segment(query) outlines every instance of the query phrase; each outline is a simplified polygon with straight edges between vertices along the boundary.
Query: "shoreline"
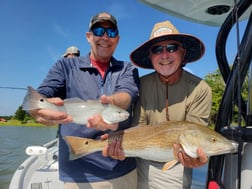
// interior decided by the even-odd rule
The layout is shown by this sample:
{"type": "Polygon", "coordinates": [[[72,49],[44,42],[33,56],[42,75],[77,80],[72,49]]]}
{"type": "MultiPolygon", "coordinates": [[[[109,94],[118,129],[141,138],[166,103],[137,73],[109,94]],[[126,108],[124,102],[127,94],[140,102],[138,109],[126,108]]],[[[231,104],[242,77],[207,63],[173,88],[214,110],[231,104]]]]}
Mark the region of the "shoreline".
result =
{"type": "Polygon", "coordinates": [[[24,126],[35,127],[39,127],[43,126],[48,127],[57,127],[57,125],[49,126],[44,125],[40,123],[35,122],[31,121],[33,122],[23,123],[21,122],[23,121],[15,120],[9,120],[5,122],[0,122],[0,126],[24,126]]]}

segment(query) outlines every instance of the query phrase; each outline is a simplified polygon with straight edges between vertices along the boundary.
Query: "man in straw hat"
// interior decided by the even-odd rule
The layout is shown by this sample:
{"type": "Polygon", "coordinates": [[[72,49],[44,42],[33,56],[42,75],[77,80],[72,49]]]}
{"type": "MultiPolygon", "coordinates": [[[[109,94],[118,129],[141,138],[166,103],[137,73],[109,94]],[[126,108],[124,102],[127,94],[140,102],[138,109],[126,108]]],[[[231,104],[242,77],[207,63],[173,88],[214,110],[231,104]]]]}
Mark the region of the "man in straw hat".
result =
{"type": "MultiPolygon", "coordinates": [[[[133,51],[130,56],[133,63],[142,68],[154,69],[156,71],[141,78],[140,99],[135,112],[140,112],[134,118],[136,122],[152,125],[165,121],[190,121],[200,123],[207,126],[211,110],[212,98],[211,88],[201,79],[183,69],[186,64],[197,60],[201,58],[205,51],[204,44],[196,37],[186,34],[181,34],[169,21],[166,21],[155,24],[149,40],[133,51]]],[[[185,168],[181,163],[164,173],[160,168],[164,165],[157,162],[152,162],[147,160],[137,159],[139,185],[138,189],[149,188],[190,188],[191,182],[192,168],[185,168]]],[[[199,159],[193,159],[180,152],[179,147],[175,146],[179,160],[186,166],[191,167],[195,167],[207,163],[208,159],[202,151],[198,148],[199,159]]]]}
{"type": "MultiPolygon", "coordinates": [[[[154,125],[166,121],[190,121],[199,123],[206,126],[208,125],[212,101],[212,97],[211,88],[200,78],[184,70],[183,67],[188,63],[193,62],[201,58],[205,51],[204,44],[196,37],[186,34],[181,34],[169,21],[166,21],[155,24],[149,40],[133,51],[130,56],[133,63],[141,68],[154,69],[155,71],[141,78],[140,89],[140,97],[134,111],[134,124],[141,124],[154,125]]],[[[177,156],[181,163],[177,164],[172,168],[165,172],[161,170],[164,163],[161,163],[137,158],[138,182],[138,189],[164,189],[168,188],[189,189],[191,185],[192,167],[197,167],[207,163],[208,159],[201,149],[197,149],[199,158],[191,158],[185,154],[179,145],[174,144],[174,155],[177,156]]],[[[113,144],[114,146],[110,145],[106,150],[105,148],[103,154],[123,159],[124,155],[118,144],[113,144]],[[115,148],[114,152],[109,149],[115,148]]]]}

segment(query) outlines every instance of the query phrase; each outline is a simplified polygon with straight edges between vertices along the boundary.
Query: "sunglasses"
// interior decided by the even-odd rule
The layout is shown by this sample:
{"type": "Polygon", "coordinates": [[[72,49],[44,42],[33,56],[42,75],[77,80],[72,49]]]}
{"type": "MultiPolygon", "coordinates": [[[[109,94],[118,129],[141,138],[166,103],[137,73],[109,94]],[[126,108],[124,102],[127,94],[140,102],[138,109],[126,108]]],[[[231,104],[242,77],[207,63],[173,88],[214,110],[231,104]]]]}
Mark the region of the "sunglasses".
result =
{"type": "Polygon", "coordinates": [[[165,50],[169,53],[173,53],[177,51],[180,46],[179,44],[170,44],[163,46],[161,45],[153,46],[150,50],[152,54],[161,54],[163,51],[165,47],[165,50]]]}
{"type": "Polygon", "coordinates": [[[111,38],[115,38],[118,34],[119,33],[117,28],[106,28],[99,26],[100,27],[95,27],[91,29],[91,30],[95,36],[99,37],[103,36],[106,31],[108,37],[111,38]]]}

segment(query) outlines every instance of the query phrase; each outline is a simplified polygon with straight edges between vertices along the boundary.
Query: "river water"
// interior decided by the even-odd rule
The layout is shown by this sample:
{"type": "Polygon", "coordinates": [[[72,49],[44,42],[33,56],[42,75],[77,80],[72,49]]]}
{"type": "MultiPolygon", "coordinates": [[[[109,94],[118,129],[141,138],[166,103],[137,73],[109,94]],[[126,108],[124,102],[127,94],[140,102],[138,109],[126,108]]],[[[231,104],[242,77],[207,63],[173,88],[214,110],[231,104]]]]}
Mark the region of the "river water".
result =
{"type": "Polygon", "coordinates": [[[11,178],[15,171],[22,162],[28,157],[25,153],[26,147],[30,145],[41,145],[55,138],[57,132],[57,128],[53,127],[34,127],[12,126],[0,126],[0,183],[0,189],[8,189],[11,178]]]}
{"type": "MultiPolygon", "coordinates": [[[[12,176],[20,164],[28,157],[25,153],[26,147],[30,145],[42,145],[55,138],[57,132],[57,128],[53,127],[34,127],[12,126],[0,126],[0,185],[0,189],[8,189],[12,176]]],[[[193,178],[193,184],[192,189],[203,189],[205,184],[206,176],[206,167],[202,167],[194,171],[193,178]]]]}

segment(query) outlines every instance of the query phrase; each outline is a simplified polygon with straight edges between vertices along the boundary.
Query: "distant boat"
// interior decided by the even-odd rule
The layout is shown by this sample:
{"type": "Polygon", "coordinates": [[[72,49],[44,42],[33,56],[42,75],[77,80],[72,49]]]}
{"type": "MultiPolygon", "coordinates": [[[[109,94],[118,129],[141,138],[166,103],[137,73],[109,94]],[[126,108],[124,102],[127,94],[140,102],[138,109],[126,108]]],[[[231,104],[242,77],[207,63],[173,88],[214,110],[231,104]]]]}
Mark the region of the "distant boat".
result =
{"type": "Polygon", "coordinates": [[[0,118],[0,122],[7,122],[7,120],[3,118],[0,118]]]}

